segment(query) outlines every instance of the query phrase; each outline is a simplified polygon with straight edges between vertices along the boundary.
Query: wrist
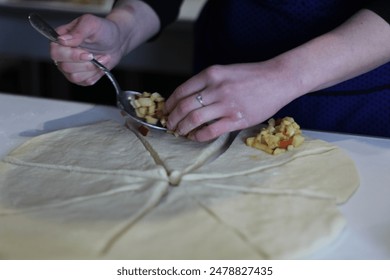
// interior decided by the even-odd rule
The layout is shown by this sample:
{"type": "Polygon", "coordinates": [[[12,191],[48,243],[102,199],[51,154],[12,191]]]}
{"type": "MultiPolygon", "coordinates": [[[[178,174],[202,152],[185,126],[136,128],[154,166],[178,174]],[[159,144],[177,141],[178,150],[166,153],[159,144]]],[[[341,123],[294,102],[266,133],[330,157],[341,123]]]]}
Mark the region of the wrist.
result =
{"type": "Polygon", "coordinates": [[[116,26],[118,34],[121,56],[125,55],[141,44],[159,32],[160,26],[159,18],[152,8],[142,1],[136,0],[123,0],[117,2],[110,13],[106,17],[106,19],[111,21],[116,26]]]}
{"type": "Polygon", "coordinates": [[[303,95],[311,91],[310,89],[311,85],[307,79],[304,72],[305,68],[301,64],[301,62],[298,57],[288,52],[286,52],[268,61],[268,63],[271,63],[274,70],[273,72],[277,74],[278,80],[283,98],[285,100],[286,104],[303,95]]]}

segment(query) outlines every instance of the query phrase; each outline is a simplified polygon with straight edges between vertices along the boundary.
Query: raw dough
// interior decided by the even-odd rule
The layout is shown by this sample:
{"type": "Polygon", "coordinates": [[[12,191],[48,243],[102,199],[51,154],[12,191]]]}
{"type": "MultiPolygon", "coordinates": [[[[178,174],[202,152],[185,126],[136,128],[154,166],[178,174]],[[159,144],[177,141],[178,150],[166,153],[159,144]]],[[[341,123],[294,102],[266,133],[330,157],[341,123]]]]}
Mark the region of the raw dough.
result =
{"type": "Polygon", "coordinates": [[[198,168],[208,161],[215,157],[216,154],[220,153],[227,143],[229,136],[228,134],[223,135],[213,141],[205,143],[190,141],[182,137],[175,137],[171,134],[161,131],[155,130],[151,130],[147,137],[143,137],[138,131],[137,128],[128,123],[129,128],[136,132],[142,142],[156,161],[164,167],[168,174],[170,183],[174,185],[178,185],[183,175],[184,175],[198,168]]]}
{"type": "Polygon", "coordinates": [[[215,186],[232,188],[238,191],[273,194],[291,194],[330,199],[334,200],[338,203],[343,203],[353,194],[359,184],[359,177],[353,162],[346,154],[337,147],[321,140],[315,139],[306,139],[302,146],[286,153],[275,156],[249,148],[244,143],[245,139],[259,131],[259,127],[254,127],[240,132],[231,145],[229,149],[214,161],[184,176],[183,181],[206,181],[215,186]]]}
{"type": "Polygon", "coordinates": [[[311,140],[295,151],[278,156],[272,156],[245,146],[241,140],[253,129],[242,131],[225,152],[228,134],[210,143],[201,144],[157,132],[145,137],[111,121],[81,127],[62,130],[33,138],[10,153],[0,164],[0,258],[5,259],[263,259],[300,258],[332,241],[341,231],[345,223],[335,204],[345,202],[357,188],[359,181],[352,161],[336,147],[319,140],[311,140]]]}

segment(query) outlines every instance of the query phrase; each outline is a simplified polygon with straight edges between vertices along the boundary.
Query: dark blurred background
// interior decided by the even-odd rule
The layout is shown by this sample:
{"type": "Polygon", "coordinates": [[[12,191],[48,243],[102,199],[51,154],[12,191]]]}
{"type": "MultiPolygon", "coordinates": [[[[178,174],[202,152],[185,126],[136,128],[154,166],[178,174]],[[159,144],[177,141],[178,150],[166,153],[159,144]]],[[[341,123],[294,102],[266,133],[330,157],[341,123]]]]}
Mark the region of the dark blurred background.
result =
{"type": "MultiPolygon", "coordinates": [[[[54,27],[66,23],[87,12],[102,16],[109,11],[112,0],[97,0],[100,5],[76,4],[62,2],[71,2],[76,0],[58,0],[58,6],[55,0],[50,2],[50,7],[42,5],[45,1],[27,1],[0,0],[0,92],[15,94],[109,105],[115,105],[115,94],[113,88],[108,79],[104,77],[93,86],[83,87],[72,84],[65,79],[50,59],[49,54],[49,42],[29,25],[28,14],[32,12],[38,12],[54,27]]],[[[192,70],[192,30],[193,22],[205,0],[186,0],[178,21],[170,26],[156,39],[140,47],[124,58],[121,62],[113,71],[123,89],[142,91],[157,91],[166,96],[170,94],[175,88],[191,76],[192,70]]]]}

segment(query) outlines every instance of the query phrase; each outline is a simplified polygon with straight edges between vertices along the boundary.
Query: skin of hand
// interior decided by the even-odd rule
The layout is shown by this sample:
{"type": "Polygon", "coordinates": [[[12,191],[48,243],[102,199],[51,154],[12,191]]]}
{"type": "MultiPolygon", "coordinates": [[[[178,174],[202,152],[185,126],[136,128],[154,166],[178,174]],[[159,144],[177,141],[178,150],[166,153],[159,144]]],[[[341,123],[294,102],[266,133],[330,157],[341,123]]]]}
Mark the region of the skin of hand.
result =
{"type": "Polygon", "coordinates": [[[265,121],[285,105],[302,95],[331,86],[362,74],[390,61],[390,29],[388,23],[372,11],[362,10],[337,28],[298,47],[265,62],[219,66],[211,66],[179,86],[167,100],[165,106],[165,113],[169,114],[167,126],[169,130],[174,130],[181,135],[188,135],[190,139],[198,141],[207,141],[215,138],[225,133],[245,128],[265,121]],[[199,93],[202,97],[204,106],[195,98],[199,93]]]}
{"type": "Polygon", "coordinates": [[[79,85],[87,86],[95,83],[103,76],[103,72],[90,62],[93,57],[110,69],[119,63],[122,57],[157,33],[160,28],[160,23],[157,15],[148,5],[141,1],[137,0],[123,0],[118,2],[109,14],[104,18],[97,17],[93,15],[87,14],[80,17],[65,25],[61,26],[56,29],[59,35],[59,43],[51,43],[50,48],[50,53],[51,57],[56,63],[59,69],[65,76],[70,81],[79,85]]]}
{"type": "Polygon", "coordinates": [[[270,116],[293,99],[293,92],[288,86],[294,82],[287,79],[288,73],[283,74],[284,69],[277,60],[271,60],[266,62],[226,65],[227,66],[215,65],[208,68],[178,87],[165,103],[165,108],[168,115],[168,129],[174,130],[180,135],[188,135],[192,140],[203,141],[210,140],[224,133],[245,128],[256,124],[270,116]],[[201,94],[205,107],[196,100],[196,94],[201,94]],[[289,99],[286,94],[292,95],[289,99]]]}

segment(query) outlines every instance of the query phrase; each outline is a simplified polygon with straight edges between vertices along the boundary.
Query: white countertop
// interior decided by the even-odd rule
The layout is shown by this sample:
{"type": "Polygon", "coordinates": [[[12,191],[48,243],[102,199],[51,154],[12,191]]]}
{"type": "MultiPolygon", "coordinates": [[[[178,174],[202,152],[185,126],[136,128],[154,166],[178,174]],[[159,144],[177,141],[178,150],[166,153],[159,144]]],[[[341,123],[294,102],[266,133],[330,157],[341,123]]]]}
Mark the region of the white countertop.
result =
{"type": "MultiPolygon", "coordinates": [[[[341,235],[329,246],[319,251],[310,258],[315,259],[390,259],[390,139],[368,137],[309,131],[305,131],[306,135],[333,143],[346,151],[355,163],[360,176],[361,183],[359,188],[346,204],[341,205],[340,209],[347,221],[347,226],[341,235]]],[[[124,122],[118,111],[115,107],[102,106],[19,96],[0,93],[0,158],[6,155],[9,151],[30,138],[47,132],[109,119],[124,122]]]]}

